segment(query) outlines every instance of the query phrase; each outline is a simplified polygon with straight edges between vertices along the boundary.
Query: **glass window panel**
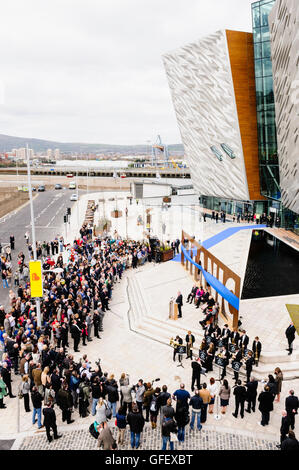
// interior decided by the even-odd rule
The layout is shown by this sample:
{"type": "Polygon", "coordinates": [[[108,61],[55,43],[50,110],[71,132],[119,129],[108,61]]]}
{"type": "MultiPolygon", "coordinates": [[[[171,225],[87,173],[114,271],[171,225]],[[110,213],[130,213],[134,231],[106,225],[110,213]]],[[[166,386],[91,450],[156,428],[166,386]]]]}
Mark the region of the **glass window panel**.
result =
{"type": "Polygon", "coordinates": [[[252,10],[252,18],[253,28],[261,27],[260,26],[260,10],[259,6],[252,10]]]}
{"type": "Polygon", "coordinates": [[[266,42],[261,43],[262,49],[262,56],[265,57],[271,57],[271,45],[270,41],[266,41],[266,42]]]}
{"type": "Polygon", "coordinates": [[[254,44],[254,55],[255,59],[260,59],[262,56],[262,47],[261,43],[256,43],[258,44],[254,44]]]}
{"type": "Polygon", "coordinates": [[[269,41],[270,39],[270,33],[269,28],[268,26],[265,26],[261,27],[261,41],[269,41]]]}
{"type": "Polygon", "coordinates": [[[274,1],[260,6],[260,11],[261,25],[264,26],[268,26],[268,18],[269,14],[273,7],[274,3],[274,1]]]}
{"type": "Polygon", "coordinates": [[[261,32],[260,28],[255,28],[253,31],[253,35],[254,43],[262,41],[261,40],[261,32]]]}
{"type": "Polygon", "coordinates": [[[256,60],[255,63],[255,73],[256,77],[261,77],[262,75],[262,61],[260,60],[256,60]]]}
{"type": "Polygon", "coordinates": [[[273,94],[273,80],[272,76],[268,76],[270,77],[265,77],[263,78],[263,82],[264,94],[267,95],[272,92],[273,94]]]}
{"type": "Polygon", "coordinates": [[[269,58],[262,60],[263,71],[263,75],[266,76],[272,76],[272,64],[271,59],[267,59],[269,58]]]}

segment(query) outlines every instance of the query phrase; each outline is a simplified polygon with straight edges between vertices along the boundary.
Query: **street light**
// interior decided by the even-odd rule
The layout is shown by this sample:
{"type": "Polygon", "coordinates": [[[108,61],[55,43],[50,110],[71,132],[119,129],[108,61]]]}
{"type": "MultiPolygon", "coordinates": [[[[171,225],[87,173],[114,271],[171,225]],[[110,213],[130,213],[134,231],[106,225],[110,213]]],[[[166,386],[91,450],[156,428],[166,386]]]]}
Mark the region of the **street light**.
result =
{"type": "MultiPolygon", "coordinates": [[[[30,163],[29,156],[28,145],[27,143],[26,148],[27,165],[28,183],[28,187],[30,202],[31,219],[32,239],[32,245],[34,261],[37,261],[36,240],[35,233],[34,215],[33,202],[32,194],[31,179],[30,163]]],[[[40,299],[36,298],[37,321],[37,326],[41,327],[41,320],[40,303],[40,299]]]]}

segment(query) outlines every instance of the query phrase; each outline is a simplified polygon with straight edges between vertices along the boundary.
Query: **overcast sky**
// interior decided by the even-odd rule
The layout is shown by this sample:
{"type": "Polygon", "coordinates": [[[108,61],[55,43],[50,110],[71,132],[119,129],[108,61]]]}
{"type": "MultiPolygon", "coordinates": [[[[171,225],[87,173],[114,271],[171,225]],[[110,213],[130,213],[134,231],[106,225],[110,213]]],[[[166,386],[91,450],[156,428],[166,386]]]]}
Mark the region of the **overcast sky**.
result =
{"type": "Polygon", "coordinates": [[[143,144],[148,140],[154,140],[159,133],[165,143],[177,143],[181,141],[161,56],[165,53],[217,30],[225,28],[251,32],[251,0],[8,0],[0,5],[0,134],[73,142],[124,144],[143,144]]]}

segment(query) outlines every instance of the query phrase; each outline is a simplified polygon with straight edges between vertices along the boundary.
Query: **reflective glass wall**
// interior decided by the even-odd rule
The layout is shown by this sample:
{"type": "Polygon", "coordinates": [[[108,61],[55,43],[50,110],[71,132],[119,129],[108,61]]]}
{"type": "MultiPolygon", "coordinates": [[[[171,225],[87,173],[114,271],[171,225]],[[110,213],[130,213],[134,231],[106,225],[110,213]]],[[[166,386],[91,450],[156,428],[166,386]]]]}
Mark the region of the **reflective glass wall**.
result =
{"type": "Polygon", "coordinates": [[[279,174],[275,118],[275,107],[273,85],[271,54],[270,36],[268,20],[268,16],[276,0],[262,0],[252,4],[252,14],[255,64],[256,90],[259,151],[261,186],[261,190],[262,194],[278,199],[280,198],[279,179],[279,174]]]}

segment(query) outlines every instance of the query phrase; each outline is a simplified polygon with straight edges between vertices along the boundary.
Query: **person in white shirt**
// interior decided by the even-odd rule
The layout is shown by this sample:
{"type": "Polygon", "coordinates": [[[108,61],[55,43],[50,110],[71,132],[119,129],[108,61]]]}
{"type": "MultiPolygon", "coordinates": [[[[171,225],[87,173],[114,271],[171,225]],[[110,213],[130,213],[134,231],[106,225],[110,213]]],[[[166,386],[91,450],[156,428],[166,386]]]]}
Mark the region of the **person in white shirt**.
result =
{"type": "Polygon", "coordinates": [[[219,390],[218,384],[216,384],[214,377],[210,378],[210,383],[207,388],[209,390],[211,397],[210,403],[209,404],[209,408],[208,412],[212,415],[213,411],[215,400],[219,390]]]}

